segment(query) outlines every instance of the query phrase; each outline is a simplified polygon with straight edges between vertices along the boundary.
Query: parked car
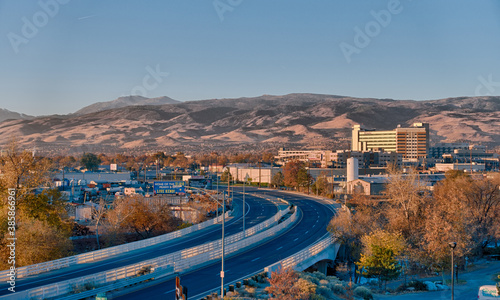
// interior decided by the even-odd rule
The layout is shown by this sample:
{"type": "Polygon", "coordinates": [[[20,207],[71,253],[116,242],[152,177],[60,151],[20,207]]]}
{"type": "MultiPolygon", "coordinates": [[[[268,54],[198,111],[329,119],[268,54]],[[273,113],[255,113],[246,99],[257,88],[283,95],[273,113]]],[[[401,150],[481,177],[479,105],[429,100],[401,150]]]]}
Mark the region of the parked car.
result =
{"type": "Polygon", "coordinates": [[[500,294],[498,290],[497,286],[493,285],[484,285],[479,288],[478,297],[478,299],[487,300],[499,300],[500,298],[500,294]]]}

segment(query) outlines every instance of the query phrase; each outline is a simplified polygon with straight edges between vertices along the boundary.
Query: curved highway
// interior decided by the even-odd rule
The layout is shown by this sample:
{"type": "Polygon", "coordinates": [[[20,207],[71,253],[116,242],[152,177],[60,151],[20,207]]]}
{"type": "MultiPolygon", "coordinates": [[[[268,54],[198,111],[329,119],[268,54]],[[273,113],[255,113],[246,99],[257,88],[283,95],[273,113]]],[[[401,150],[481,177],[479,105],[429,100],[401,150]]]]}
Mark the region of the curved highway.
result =
{"type": "MultiPolygon", "coordinates": [[[[262,271],[266,267],[280,260],[296,253],[312,244],[322,237],[327,231],[327,226],[334,213],[332,207],[323,201],[305,196],[276,191],[248,189],[249,192],[280,197],[290,202],[300,208],[302,212],[299,222],[284,234],[244,252],[225,259],[225,285],[246,278],[250,274],[262,271]]],[[[188,287],[188,299],[198,299],[207,295],[209,291],[220,289],[221,281],[220,276],[221,264],[220,259],[218,262],[194,271],[180,275],[182,285],[188,287]]],[[[175,280],[169,280],[122,296],[115,299],[174,299],[175,280]]]]}
{"type": "MultiPolygon", "coordinates": [[[[16,291],[21,291],[45,285],[104,271],[136,263],[149,259],[165,255],[181,250],[217,240],[221,238],[221,224],[216,224],[205,229],[194,232],[183,237],[172,240],[156,245],[132,251],[95,262],[75,265],[67,268],[55,270],[37,275],[16,279],[16,291]]],[[[245,226],[247,229],[270,218],[277,213],[278,208],[273,202],[257,197],[246,195],[245,199],[247,208],[245,226]]],[[[237,211],[235,217],[226,222],[225,227],[226,236],[232,235],[242,231],[242,211],[237,211]]],[[[234,200],[235,206],[238,210],[242,210],[242,202],[241,195],[235,194],[234,200]]],[[[10,293],[7,289],[8,285],[3,282],[0,286],[0,296],[10,293]]]]}

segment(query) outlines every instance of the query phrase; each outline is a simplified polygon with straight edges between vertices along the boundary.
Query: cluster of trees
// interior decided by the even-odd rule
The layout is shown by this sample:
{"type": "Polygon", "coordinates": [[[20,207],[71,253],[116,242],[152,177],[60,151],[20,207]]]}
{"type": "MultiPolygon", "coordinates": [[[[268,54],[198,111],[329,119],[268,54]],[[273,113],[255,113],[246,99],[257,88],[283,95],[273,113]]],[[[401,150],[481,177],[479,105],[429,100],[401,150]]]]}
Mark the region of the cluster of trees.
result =
{"type": "Polygon", "coordinates": [[[173,215],[171,210],[166,202],[149,200],[139,196],[135,196],[116,199],[109,207],[104,200],[101,200],[98,206],[93,209],[93,216],[98,248],[100,248],[102,243],[104,247],[118,245],[130,240],[130,233],[135,235],[134,240],[144,239],[174,231],[182,225],[183,221],[173,215]],[[98,235],[101,231],[101,236],[98,235]]]}
{"type": "MultiPolygon", "coordinates": [[[[49,189],[50,181],[49,172],[53,167],[51,159],[35,156],[32,152],[20,150],[16,143],[12,142],[7,150],[3,150],[0,159],[0,218],[0,270],[8,269],[11,264],[10,252],[8,245],[12,242],[10,232],[13,226],[15,228],[16,246],[16,253],[15,262],[17,267],[33,264],[64,257],[73,254],[73,244],[69,239],[77,226],[70,220],[67,213],[65,200],[59,190],[49,189]],[[9,219],[12,215],[15,211],[15,222],[9,219]]],[[[146,202],[141,198],[128,198],[118,199],[110,206],[103,201],[93,210],[93,216],[98,247],[102,245],[110,246],[122,243],[126,240],[130,240],[131,233],[135,236],[134,240],[141,239],[173,231],[185,225],[180,219],[174,217],[167,204],[159,202],[146,202]],[[104,235],[102,243],[99,243],[99,235],[102,231],[104,235]]],[[[96,159],[91,156],[85,156],[91,161],[96,159]]]]}
{"type": "Polygon", "coordinates": [[[70,156],[57,156],[47,159],[52,163],[55,168],[60,169],[66,167],[72,168],[83,167],[89,170],[95,170],[101,164],[108,165],[114,163],[123,166],[128,170],[135,171],[141,169],[144,165],[149,166],[158,164],[161,167],[170,167],[189,168],[196,169],[202,166],[217,165],[224,166],[230,163],[273,163],[275,155],[271,152],[254,153],[232,154],[220,154],[216,153],[206,154],[199,154],[188,157],[182,152],[178,152],[174,155],[166,155],[163,151],[148,155],[141,155],[137,156],[120,154],[112,155],[88,153],[84,153],[80,157],[70,156]]]}
{"type": "Polygon", "coordinates": [[[386,194],[383,200],[373,200],[361,195],[355,195],[349,204],[350,208],[345,207],[330,221],[329,229],[347,249],[346,255],[349,263],[356,269],[356,273],[379,278],[382,282],[398,276],[403,266],[407,273],[425,270],[444,271],[450,266],[450,255],[449,242],[457,242],[455,252],[457,264],[463,267],[466,258],[481,256],[485,247],[500,238],[500,178],[498,174],[477,178],[455,171],[447,173],[446,179],[436,185],[432,193],[424,186],[415,172],[406,175],[393,171],[386,187],[386,194]]]}
{"type": "Polygon", "coordinates": [[[2,151],[0,159],[0,169],[3,176],[0,177],[0,266],[2,270],[9,268],[10,252],[7,247],[13,240],[9,240],[9,225],[8,220],[10,204],[8,194],[9,189],[15,189],[15,217],[16,253],[15,261],[17,266],[22,266],[59,258],[69,255],[72,250],[72,245],[69,239],[71,235],[71,224],[68,219],[61,193],[55,190],[47,190],[34,195],[33,190],[47,184],[50,180],[47,175],[50,168],[50,162],[46,159],[39,157],[28,151],[21,151],[15,143],[11,143],[7,150],[2,151]]]}

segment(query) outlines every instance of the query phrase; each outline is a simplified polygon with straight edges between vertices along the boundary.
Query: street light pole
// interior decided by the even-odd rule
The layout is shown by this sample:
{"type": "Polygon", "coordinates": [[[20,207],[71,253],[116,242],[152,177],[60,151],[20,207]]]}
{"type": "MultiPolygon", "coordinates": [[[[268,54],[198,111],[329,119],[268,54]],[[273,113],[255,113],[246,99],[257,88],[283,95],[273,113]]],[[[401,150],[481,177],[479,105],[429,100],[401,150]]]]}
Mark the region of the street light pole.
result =
{"type": "Polygon", "coordinates": [[[454,300],[454,250],[457,244],[455,243],[457,242],[451,242],[450,241],[449,246],[451,249],[451,300],[454,300]]]}
{"type": "Polygon", "coordinates": [[[223,209],[222,214],[223,212],[222,227],[222,257],[221,274],[220,272],[221,280],[221,298],[224,298],[224,256],[225,248],[224,250],[225,245],[225,241],[224,238],[225,234],[224,230],[225,226],[225,197],[223,194],[223,209]]]}
{"type": "Polygon", "coordinates": [[[247,175],[246,179],[245,177],[243,184],[244,182],[243,189],[243,238],[247,237],[246,236],[245,227],[245,188],[246,182],[248,175],[247,175]]]}

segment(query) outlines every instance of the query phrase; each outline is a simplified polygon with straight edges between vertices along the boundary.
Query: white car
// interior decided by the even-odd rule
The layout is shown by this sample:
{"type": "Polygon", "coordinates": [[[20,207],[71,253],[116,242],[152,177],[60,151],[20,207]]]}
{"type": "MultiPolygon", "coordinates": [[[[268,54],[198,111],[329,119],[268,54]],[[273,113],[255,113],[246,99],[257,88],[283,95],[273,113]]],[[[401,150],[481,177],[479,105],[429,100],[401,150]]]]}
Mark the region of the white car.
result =
{"type": "Polygon", "coordinates": [[[500,299],[500,295],[495,285],[484,285],[479,288],[478,297],[478,299],[491,300],[498,300],[500,299]]]}

